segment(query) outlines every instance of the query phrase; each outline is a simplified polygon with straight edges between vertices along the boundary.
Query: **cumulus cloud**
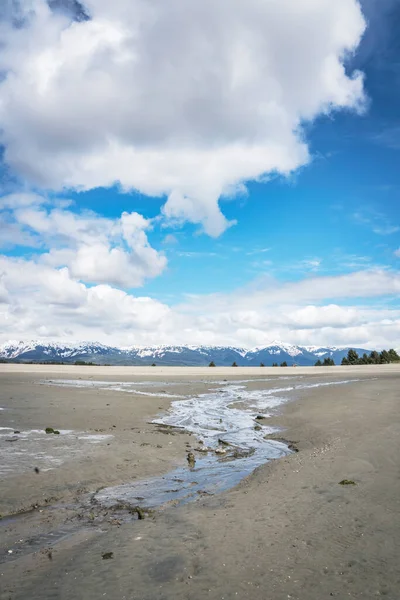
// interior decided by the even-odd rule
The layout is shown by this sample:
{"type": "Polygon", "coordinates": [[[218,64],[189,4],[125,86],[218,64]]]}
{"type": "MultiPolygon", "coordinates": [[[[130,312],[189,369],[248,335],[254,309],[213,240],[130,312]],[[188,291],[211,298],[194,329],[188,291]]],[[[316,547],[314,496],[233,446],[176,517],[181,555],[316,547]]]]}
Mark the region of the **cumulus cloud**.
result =
{"type": "Polygon", "coordinates": [[[341,299],[349,294],[356,299],[356,290],[360,285],[365,298],[397,296],[400,290],[400,274],[395,272],[370,271],[329,278],[315,277],[300,282],[281,284],[275,281],[261,287],[253,295],[243,288],[231,294],[191,297],[182,304],[171,306],[145,296],[135,296],[107,285],[88,286],[72,278],[69,267],[55,268],[47,264],[16,258],[0,257],[0,319],[2,324],[0,342],[9,339],[45,338],[52,340],[96,340],[113,345],[143,345],[165,343],[200,344],[227,344],[248,346],[264,345],[275,339],[307,345],[312,344],[360,345],[365,347],[396,346],[400,335],[400,310],[371,305],[367,306],[357,300],[342,306],[341,299]]]}
{"type": "Polygon", "coordinates": [[[145,0],[85,0],[83,16],[77,21],[66,11],[52,10],[44,0],[32,0],[26,3],[10,3],[19,10],[0,25],[2,52],[0,60],[0,140],[5,148],[5,160],[17,174],[41,187],[57,189],[68,187],[87,189],[119,183],[126,189],[135,189],[147,195],[168,197],[162,213],[170,222],[190,221],[201,225],[206,232],[217,237],[231,224],[221,212],[218,202],[221,197],[243,189],[243,183],[273,172],[288,174],[310,160],[302,124],[337,109],[360,109],[364,103],[362,74],[345,72],[345,57],[356,49],[366,26],[357,0],[219,0],[145,0]]]}
{"type": "Polygon", "coordinates": [[[6,294],[6,301],[0,307],[2,322],[2,338],[10,337],[49,336],[53,338],[64,339],[79,338],[85,333],[89,338],[98,337],[103,339],[111,336],[121,340],[125,331],[127,336],[142,335],[149,329],[157,328],[162,320],[167,318],[169,311],[168,307],[148,297],[136,297],[125,292],[107,285],[89,287],[71,278],[68,268],[55,269],[46,265],[25,260],[0,257],[1,289],[6,294]]]}
{"type": "Polygon", "coordinates": [[[33,196],[30,203],[28,194],[3,198],[3,207],[15,209],[0,212],[0,230],[4,225],[3,247],[10,244],[37,247],[42,251],[37,256],[37,262],[41,262],[53,267],[67,267],[69,276],[77,280],[93,284],[105,283],[127,288],[141,286],[147,278],[156,277],[166,268],[167,260],[163,253],[156,250],[149,244],[147,233],[152,227],[152,221],[137,213],[123,213],[118,219],[108,219],[90,211],[78,213],[62,208],[45,207],[39,196],[33,196]]]}
{"type": "Polygon", "coordinates": [[[10,194],[0,197],[0,210],[11,209],[15,209],[23,207],[38,206],[45,204],[49,201],[46,198],[38,194],[30,193],[25,193],[22,192],[10,194]]]}

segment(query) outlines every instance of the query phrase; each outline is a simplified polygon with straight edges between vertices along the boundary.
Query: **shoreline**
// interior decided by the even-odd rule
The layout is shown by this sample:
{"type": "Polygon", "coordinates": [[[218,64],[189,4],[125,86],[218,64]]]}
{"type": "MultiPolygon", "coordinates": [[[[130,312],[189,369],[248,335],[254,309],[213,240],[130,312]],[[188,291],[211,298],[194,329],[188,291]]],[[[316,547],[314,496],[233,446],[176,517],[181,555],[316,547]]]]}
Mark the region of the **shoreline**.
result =
{"type": "MultiPolygon", "coordinates": [[[[37,486],[38,478],[34,473],[26,473],[23,478],[24,501],[10,510],[10,505],[0,499],[0,516],[9,517],[31,512],[33,506],[37,508],[44,508],[59,502],[78,501],[80,496],[90,490],[95,491],[105,488],[127,484],[134,479],[146,479],[163,475],[186,464],[187,452],[198,446],[198,437],[184,428],[173,428],[169,431],[160,429],[159,424],[152,421],[160,414],[167,414],[175,397],[154,393],[154,397],[134,397],[135,411],[140,407],[140,413],[134,415],[134,427],[124,427],[122,431],[119,426],[112,425],[105,428],[89,427],[88,433],[99,432],[109,434],[113,439],[106,446],[112,445],[111,452],[112,461],[108,467],[102,447],[96,458],[102,463],[101,469],[108,473],[100,478],[97,468],[88,480],[87,469],[82,464],[76,465],[74,456],[62,466],[41,474],[41,485],[37,486]],[[128,443],[136,445],[134,455],[129,447],[126,455],[127,444],[122,436],[129,431],[128,443]],[[121,462],[133,461],[135,468],[134,476],[121,462]],[[74,481],[74,473],[76,468],[80,469],[81,477],[79,481],[74,481]],[[166,439],[165,433],[169,433],[167,445],[153,443],[166,439]],[[160,452],[154,453],[153,448],[162,450],[162,460],[160,460],[160,452]],[[117,447],[117,454],[113,456],[117,447]],[[117,471],[112,468],[117,466],[117,471]]],[[[150,369],[131,367],[110,367],[116,371],[109,378],[108,367],[93,367],[69,365],[62,365],[61,370],[53,371],[53,365],[38,369],[36,365],[13,365],[19,367],[16,372],[0,373],[0,377],[9,375],[12,379],[22,377],[21,383],[30,388],[30,375],[44,374],[57,380],[57,376],[74,375],[77,381],[96,379],[87,372],[89,368],[98,372],[94,373],[105,382],[114,380],[114,375],[118,375],[122,382],[131,381],[134,374],[137,378],[138,385],[143,383],[142,378],[150,369]]],[[[229,380],[222,379],[233,383],[245,376],[250,388],[257,388],[261,379],[254,375],[255,369],[267,378],[265,382],[274,382],[285,378],[286,374],[290,377],[298,376],[303,377],[303,373],[297,368],[272,368],[268,369],[277,377],[269,379],[265,368],[235,368],[232,375],[232,368],[217,368],[210,369],[196,368],[208,375],[210,370],[214,376],[210,379],[206,377],[193,381],[193,395],[198,389],[195,384],[206,386],[203,390],[215,384],[215,380],[230,375],[229,380]]],[[[272,410],[272,414],[265,423],[279,430],[265,435],[264,439],[283,443],[295,453],[299,450],[297,443],[292,440],[296,437],[296,425],[289,426],[290,405],[301,403],[303,396],[310,390],[300,390],[292,397],[287,398],[283,404],[272,410]]],[[[123,409],[125,416],[130,397],[120,392],[115,395],[112,391],[94,386],[93,390],[85,387],[74,391],[81,395],[83,401],[88,398],[94,399],[93,409],[97,408],[96,404],[100,399],[110,408],[110,398],[119,400],[117,411],[123,409]],[[96,393],[97,399],[92,398],[92,393],[96,393]]],[[[42,385],[41,377],[33,380],[38,396],[43,390],[49,397],[52,393],[59,398],[57,409],[68,399],[73,389],[56,386],[42,385]]],[[[176,386],[187,385],[181,374],[185,373],[190,377],[194,376],[191,368],[189,372],[186,367],[167,367],[159,371],[158,375],[176,381],[176,386]]],[[[326,371],[332,376],[354,375],[348,381],[370,373],[370,366],[358,369],[346,367],[337,368],[327,367],[326,371]]],[[[17,474],[16,478],[3,478],[4,490],[6,486],[12,503],[19,497],[20,481],[21,477],[17,474]]],[[[379,375],[394,373],[393,365],[378,365],[379,375]]],[[[305,368],[307,374],[324,378],[325,373],[321,373],[321,368],[305,368]]],[[[272,458],[257,469],[282,458],[272,458]]],[[[106,419],[117,420],[107,410],[106,419]]],[[[4,419],[7,415],[3,411],[0,415],[4,419]]],[[[158,377],[151,378],[155,383],[158,377]]],[[[91,462],[88,470],[92,469],[91,462]]]]}
{"type": "MultiPolygon", "coordinates": [[[[94,600],[103,595],[134,600],[184,600],[248,598],[252,600],[320,600],[324,597],[373,599],[380,595],[397,600],[400,576],[396,558],[400,552],[400,523],[398,517],[400,491],[399,466],[400,418],[398,412],[400,369],[381,369],[370,378],[371,368],[366,367],[361,381],[350,385],[308,389],[280,407],[267,423],[284,429],[271,436],[291,441],[299,448],[298,452],[260,466],[234,488],[217,495],[200,497],[196,502],[158,512],[143,521],[94,523],[72,537],[61,540],[52,548],[52,560],[42,553],[43,543],[33,552],[2,565],[2,582],[7,594],[0,599],[22,600],[26,596],[53,599],[56,582],[60,599],[94,600]],[[100,553],[112,550],[114,559],[103,564],[100,553]],[[344,487],[339,483],[347,478],[356,484],[344,487]],[[66,577],[65,565],[74,578],[66,577]]],[[[51,510],[31,514],[27,531],[24,514],[8,527],[6,543],[25,538],[42,527],[48,529],[67,518],[77,519],[70,513],[51,510]]],[[[181,460],[185,449],[184,434],[160,437],[172,440],[174,449],[161,449],[165,467],[181,460]]],[[[160,404],[160,398],[140,398],[144,423],[160,404]]],[[[145,462],[142,468],[160,468],[160,454],[154,454],[154,462],[147,463],[152,447],[139,447],[145,462]]],[[[112,414],[120,412],[128,395],[121,394],[112,414]]],[[[109,392],[91,393],[96,403],[106,398],[109,392]]],[[[77,390],[77,398],[89,397],[88,391],[77,390]]],[[[352,367],[343,367],[344,372],[359,375],[352,367]]],[[[171,400],[163,397],[162,403],[167,408],[171,400]]],[[[150,440],[148,431],[142,435],[146,443],[150,440]]]]}
{"type": "Polygon", "coordinates": [[[115,366],[87,365],[83,366],[77,365],[57,365],[10,363],[0,363],[0,374],[33,374],[45,373],[49,375],[84,375],[88,377],[100,376],[104,378],[117,376],[132,377],[149,377],[158,379],[160,377],[174,377],[178,378],[193,377],[212,378],[228,376],[233,378],[247,376],[251,377],[274,376],[319,375],[368,374],[366,373],[377,374],[397,372],[400,367],[400,363],[395,363],[379,365],[361,365],[343,366],[339,365],[328,367],[302,366],[274,367],[224,367],[158,366],[154,367],[148,366],[115,366]]]}

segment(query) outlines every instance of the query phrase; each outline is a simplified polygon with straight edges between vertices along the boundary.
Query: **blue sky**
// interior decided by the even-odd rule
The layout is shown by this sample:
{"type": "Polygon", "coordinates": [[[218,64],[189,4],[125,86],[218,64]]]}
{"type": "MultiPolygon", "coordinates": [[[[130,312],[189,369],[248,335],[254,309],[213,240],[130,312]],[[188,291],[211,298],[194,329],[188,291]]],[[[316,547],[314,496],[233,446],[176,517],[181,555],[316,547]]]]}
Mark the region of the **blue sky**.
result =
{"type": "MultiPolygon", "coordinates": [[[[252,48],[252,61],[259,66],[251,77],[248,64],[241,74],[252,94],[243,86],[228,99],[224,90],[210,91],[210,66],[194,63],[188,72],[186,64],[169,73],[168,64],[174,64],[173,43],[166,33],[165,53],[172,61],[164,65],[162,53],[149,63],[156,50],[146,38],[136,50],[147,70],[140,72],[150,114],[138,103],[136,109],[115,102],[114,87],[136,95],[120,77],[121,56],[114,64],[102,46],[94,57],[83,43],[78,63],[96,59],[97,79],[73,62],[81,28],[124,17],[133,31],[136,17],[128,3],[118,0],[113,10],[104,3],[86,3],[89,21],[76,23],[64,4],[62,14],[43,9],[44,1],[34,2],[36,13],[17,31],[11,14],[2,15],[7,29],[5,56],[0,61],[4,77],[0,90],[5,100],[0,112],[3,146],[0,226],[3,245],[0,285],[1,342],[11,338],[90,339],[119,343],[229,343],[249,346],[266,344],[277,337],[293,343],[400,347],[400,203],[400,45],[397,33],[400,20],[400,6],[395,2],[365,2],[360,6],[353,0],[341,0],[335,9],[326,4],[327,19],[321,10],[281,23],[283,35],[295,25],[300,49],[306,48],[310,30],[326,27],[328,39],[332,21],[345,22],[346,35],[325,48],[323,36],[315,41],[315,52],[296,57],[290,44],[276,46],[279,68],[294,74],[286,81],[274,69],[273,83],[261,90],[261,78],[273,77],[263,62],[257,63],[258,47],[252,48]],[[25,35],[33,37],[40,26],[50,34],[36,52],[36,78],[17,61],[27,50],[25,35]],[[336,52],[336,63],[345,65],[345,79],[335,79],[333,90],[325,58],[336,52]],[[275,117],[264,123],[265,102],[274,103],[275,117]],[[320,55],[321,64],[313,77],[311,68],[320,55]],[[52,113],[52,102],[57,100],[61,111],[52,113]],[[121,221],[123,212],[139,217],[121,221]],[[62,285],[66,285],[65,302],[60,299],[62,285]],[[356,84],[358,71],[363,73],[363,83],[356,84]],[[110,96],[108,107],[97,99],[110,96]],[[170,84],[178,88],[170,100],[170,84]],[[258,157],[265,152],[265,169],[258,157]],[[158,87],[165,74],[165,89],[158,87]],[[117,114],[110,120],[110,105],[117,114]],[[272,87],[283,90],[274,97],[272,87]]],[[[182,44],[190,44],[188,56],[204,62],[203,52],[180,31],[182,44]]],[[[214,52],[237,53],[237,49],[219,37],[217,25],[214,52]]],[[[273,34],[261,21],[260,32],[274,61],[273,34]]],[[[207,18],[227,19],[227,29],[238,26],[231,14],[216,15],[210,3],[207,18]]],[[[194,14],[185,15],[189,36],[194,14]]],[[[171,0],[171,11],[182,9],[178,0],[171,0]]],[[[223,66],[212,84],[224,80],[223,66]]],[[[239,59],[235,53],[232,70],[236,70],[239,59]]],[[[122,48],[126,57],[129,39],[122,48]]]]}

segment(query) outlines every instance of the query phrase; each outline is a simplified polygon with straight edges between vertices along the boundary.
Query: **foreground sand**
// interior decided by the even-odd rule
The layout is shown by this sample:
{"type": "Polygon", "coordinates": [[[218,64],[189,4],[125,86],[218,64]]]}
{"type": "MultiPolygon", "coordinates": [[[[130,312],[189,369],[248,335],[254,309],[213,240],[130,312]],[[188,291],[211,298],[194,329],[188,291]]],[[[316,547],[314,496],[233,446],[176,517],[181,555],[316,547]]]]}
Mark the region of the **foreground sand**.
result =
{"type": "MultiPolygon", "coordinates": [[[[346,376],[366,379],[350,386],[316,388],[288,405],[272,421],[286,429],[282,437],[295,442],[301,452],[263,466],[233,490],[183,507],[157,512],[154,518],[122,524],[104,524],[102,533],[87,528],[53,546],[51,561],[45,551],[51,538],[36,551],[0,565],[0,599],[47,598],[73,599],[122,598],[137,600],[186,600],[247,598],[257,600],[321,600],[327,598],[375,598],[381,596],[394,600],[400,598],[400,414],[400,368],[392,366],[380,368],[328,369],[329,379],[346,376]],[[101,560],[101,554],[113,550],[114,560],[101,560]],[[339,486],[342,479],[355,480],[356,486],[339,486]]],[[[10,481],[2,494],[4,506],[15,506],[19,495],[23,506],[37,494],[48,494],[52,486],[63,500],[76,493],[76,477],[89,488],[100,480],[104,485],[163,471],[182,459],[190,436],[159,436],[146,421],[168,402],[165,398],[135,398],[135,412],[125,398],[114,398],[111,416],[107,393],[57,389],[56,394],[33,384],[35,367],[13,366],[13,374],[7,369],[1,375],[1,405],[18,402],[28,426],[39,420],[63,419],[67,427],[110,428],[110,415],[117,431],[114,443],[92,456],[83,457],[43,480],[30,475],[10,481]],[[34,405],[34,410],[22,410],[34,405]]],[[[35,529],[52,528],[65,518],[59,509],[3,521],[1,534],[5,552],[18,539],[34,538],[35,529]]],[[[92,370],[78,373],[83,377],[114,377],[116,372],[92,370]]],[[[232,370],[214,370],[212,377],[232,376],[232,370]]],[[[300,374],[298,369],[279,369],[280,374],[300,374]]],[[[306,369],[307,374],[321,378],[322,370],[306,369]]],[[[71,376],[70,367],[63,367],[59,376],[71,376]]],[[[169,376],[182,378],[182,372],[172,368],[169,376]]],[[[122,370],[117,376],[132,377],[132,371],[122,370]]],[[[182,384],[197,392],[200,384],[182,384]]],[[[200,371],[190,369],[185,376],[189,378],[200,371]]],[[[149,369],[134,375],[148,377],[149,369]]],[[[249,372],[259,377],[259,368],[249,372]]],[[[245,374],[239,368],[235,376],[245,374]]]]}

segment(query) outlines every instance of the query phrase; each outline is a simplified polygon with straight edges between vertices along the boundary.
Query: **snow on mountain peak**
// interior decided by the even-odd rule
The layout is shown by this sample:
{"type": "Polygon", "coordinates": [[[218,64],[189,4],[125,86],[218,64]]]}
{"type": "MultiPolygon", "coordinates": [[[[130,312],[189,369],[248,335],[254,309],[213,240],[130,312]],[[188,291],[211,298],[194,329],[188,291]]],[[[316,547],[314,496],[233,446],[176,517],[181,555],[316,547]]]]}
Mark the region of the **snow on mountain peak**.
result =
{"type": "MultiPolygon", "coordinates": [[[[144,346],[127,346],[123,347],[109,346],[96,342],[53,342],[41,340],[24,341],[10,340],[0,346],[0,358],[9,360],[73,362],[77,360],[88,360],[100,363],[105,362],[113,364],[160,364],[205,365],[212,361],[220,365],[230,365],[234,362],[244,365],[270,364],[292,359],[298,364],[307,365],[313,365],[318,358],[332,357],[338,364],[347,353],[348,348],[309,346],[298,346],[281,342],[276,340],[266,346],[260,346],[250,350],[234,346],[180,345],[168,344],[144,346]]],[[[368,350],[356,349],[361,353],[368,350]]]]}

